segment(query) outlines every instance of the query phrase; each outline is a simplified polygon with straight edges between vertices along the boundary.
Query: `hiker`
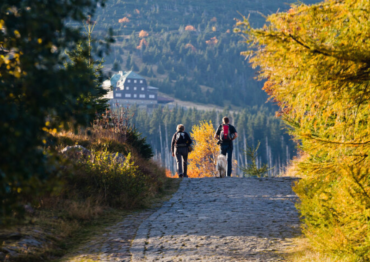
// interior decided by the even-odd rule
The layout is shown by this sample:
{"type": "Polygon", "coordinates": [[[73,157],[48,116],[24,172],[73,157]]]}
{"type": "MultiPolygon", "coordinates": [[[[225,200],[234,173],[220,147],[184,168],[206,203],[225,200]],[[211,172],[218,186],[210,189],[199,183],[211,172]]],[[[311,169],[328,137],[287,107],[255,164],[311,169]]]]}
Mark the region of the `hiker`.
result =
{"type": "Polygon", "coordinates": [[[229,118],[224,116],[223,120],[223,124],[220,125],[217,130],[214,136],[215,138],[219,140],[218,144],[220,145],[220,153],[225,156],[226,156],[227,153],[227,176],[231,178],[232,170],[232,159],[233,143],[232,141],[236,139],[238,136],[235,127],[230,124],[229,123],[229,118]]]}
{"type": "Polygon", "coordinates": [[[191,145],[192,141],[188,133],[185,132],[185,128],[183,124],[179,124],[176,129],[177,131],[173,136],[171,144],[172,156],[176,157],[177,167],[177,171],[180,178],[184,177],[188,177],[187,174],[187,162],[189,150],[189,146],[191,145]]]}

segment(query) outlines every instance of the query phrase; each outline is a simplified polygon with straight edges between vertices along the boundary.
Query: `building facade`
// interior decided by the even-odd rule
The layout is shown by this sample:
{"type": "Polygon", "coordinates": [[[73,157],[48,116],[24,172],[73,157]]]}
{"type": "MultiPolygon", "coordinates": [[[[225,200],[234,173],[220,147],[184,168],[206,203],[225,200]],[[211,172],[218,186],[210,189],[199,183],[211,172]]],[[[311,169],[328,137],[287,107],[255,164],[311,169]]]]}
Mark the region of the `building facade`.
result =
{"type": "Polygon", "coordinates": [[[158,88],[148,86],[146,79],[136,73],[131,71],[125,72],[120,71],[119,73],[112,76],[111,81],[111,85],[113,88],[113,95],[112,99],[121,104],[123,103],[130,104],[158,104],[158,88]]]}

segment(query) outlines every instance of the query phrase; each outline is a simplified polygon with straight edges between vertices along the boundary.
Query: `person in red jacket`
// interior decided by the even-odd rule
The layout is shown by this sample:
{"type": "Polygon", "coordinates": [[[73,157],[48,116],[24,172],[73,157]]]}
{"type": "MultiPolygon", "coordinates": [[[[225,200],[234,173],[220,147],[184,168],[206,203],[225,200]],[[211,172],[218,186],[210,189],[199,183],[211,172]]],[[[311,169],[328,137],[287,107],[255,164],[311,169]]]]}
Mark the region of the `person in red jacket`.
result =
{"type": "Polygon", "coordinates": [[[235,128],[235,127],[230,124],[229,123],[229,118],[224,116],[223,120],[223,124],[220,125],[216,131],[214,137],[219,140],[220,148],[220,152],[221,154],[226,156],[227,153],[227,176],[231,178],[232,170],[232,159],[233,143],[232,141],[236,139],[238,136],[237,132],[235,128]]]}
{"type": "Polygon", "coordinates": [[[180,124],[177,127],[177,131],[173,136],[171,144],[172,157],[176,157],[177,167],[177,171],[180,178],[187,177],[187,166],[188,152],[189,154],[188,147],[191,145],[192,141],[188,133],[185,132],[185,128],[184,125],[180,124]]]}

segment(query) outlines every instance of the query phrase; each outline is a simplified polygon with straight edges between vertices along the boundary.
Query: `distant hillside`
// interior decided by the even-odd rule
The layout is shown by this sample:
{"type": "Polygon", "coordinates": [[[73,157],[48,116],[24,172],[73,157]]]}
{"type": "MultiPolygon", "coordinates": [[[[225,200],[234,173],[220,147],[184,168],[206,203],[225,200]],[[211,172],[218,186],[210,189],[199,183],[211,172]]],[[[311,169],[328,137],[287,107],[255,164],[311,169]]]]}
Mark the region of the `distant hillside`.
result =
{"type": "MultiPolygon", "coordinates": [[[[233,33],[234,18],[241,18],[240,14],[249,15],[253,26],[262,26],[265,21],[261,14],[267,14],[288,9],[290,0],[236,0],[230,1],[184,0],[180,1],[166,0],[127,1],[119,0],[112,0],[107,3],[105,8],[101,8],[95,18],[98,22],[95,30],[95,34],[102,34],[109,26],[114,29],[116,41],[111,55],[105,58],[106,67],[116,70],[133,70],[147,77],[151,85],[159,87],[161,92],[182,100],[221,106],[241,107],[259,105],[266,101],[267,96],[261,89],[262,83],[254,80],[255,73],[239,53],[247,48],[241,37],[233,33]]],[[[314,0],[304,0],[308,4],[318,2],[314,0]]]]}

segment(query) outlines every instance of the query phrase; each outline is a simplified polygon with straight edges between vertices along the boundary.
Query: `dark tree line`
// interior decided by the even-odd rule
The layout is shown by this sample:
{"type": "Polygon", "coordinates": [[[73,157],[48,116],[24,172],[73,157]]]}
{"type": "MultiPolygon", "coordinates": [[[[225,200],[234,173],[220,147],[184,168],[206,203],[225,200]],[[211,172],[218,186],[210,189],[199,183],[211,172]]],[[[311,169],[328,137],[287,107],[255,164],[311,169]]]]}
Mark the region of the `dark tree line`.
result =
{"type": "MultiPolygon", "coordinates": [[[[193,125],[198,125],[202,121],[210,121],[214,124],[215,130],[221,122],[223,116],[230,116],[233,124],[236,128],[240,137],[234,143],[234,147],[235,157],[241,166],[245,166],[245,160],[244,151],[249,146],[255,148],[259,143],[261,144],[258,151],[259,157],[256,162],[261,166],[264,162],[276,168],[270,171],[270,175],[276,174],[283,170],[286,165],[296,153],[296,148],[294,143],[286,133],[286,127],[282,122],[274,116],[268,108],[264,107],[252,107],[239,112],[229,112],[226,108],[223,112],[211,111],[200,111],[196,109],[186,109],[179,107],[175,107],[171,109],[167,107],[158,107],[149,113],[134,106],[130,109],[135,113],[132,123],[142,135],[146,137],[148,143],[150,143],[156,156],[164,165],[173,170],[173,160],[170,156],[170,144],[172,137],[176,130],[176,126],[180,123],[184,124],[187,132],[191,133],[193,125]]],[[[247,162],[251,162],[251,158],[247,162]]]]}

